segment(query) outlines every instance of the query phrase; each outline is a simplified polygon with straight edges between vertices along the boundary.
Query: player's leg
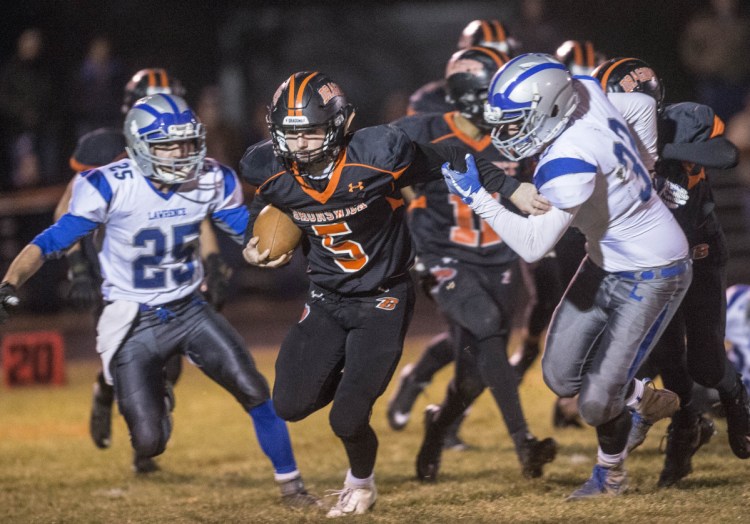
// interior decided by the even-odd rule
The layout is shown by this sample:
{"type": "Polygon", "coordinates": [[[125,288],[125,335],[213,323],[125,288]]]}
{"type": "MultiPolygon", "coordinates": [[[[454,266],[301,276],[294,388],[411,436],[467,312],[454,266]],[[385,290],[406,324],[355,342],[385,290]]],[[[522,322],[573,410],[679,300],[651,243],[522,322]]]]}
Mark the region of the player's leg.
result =
{"type": "Polygon", "coordinates": [[[728,359],[724,345],[726,321],[726,278],[725,263],[720,251],[705,258],[694,261],[695,276],[690,293],[686,296],[683,306],[686,315],[688,369],[695,380],[704,387],[716,388],[727,416],[728,432],[730,447],[736,456],[743,459],[750,458],[750,403],[747,392],[735,367],[728,359]]]}
{"type": "Polygon", "coordinates": [[[159,329],[159,325],[142,318],[140,322],[112,359],[110,367],[112,373],[118,406],[127,424],[134,452],[133,466],[136,473],[149,473],[159,468],[152,459],[163,452],[171,433],[172,425],[169,410],[165,396],[163,369],[167,349],[159,346],[155,331],[159,329]]]}
{"type": "Polygon", "coordinates": [[[351,298],[342,299],[341,315],[348,332],[346,344],[346,363],[341,380],[335,394],[329,418],[333,431],[343,442],[350,465],[342,492],[337,502],[328,513],[331,518],[365,511],[374,504],[376,497],[374,469],[378,445],[376,434],[370,424],[370,417],[374,403],[382,395],[391,379],[402,353],[403,343],[412,315],[415,299],[413,283],[409,277],[388,285],[388,291],[375,297],[351,298]]]}
{"type": "Polygon", "coordinates": [[[431,381],[435,373],[453,361],[453,343],[447,330],[433,338],[425,349],[417,362],[413,364],[407,364],[402,370],[398,378],[397,386],[393,396],[388,402],[387,416],[389,424],[394,430],[401,430],[408,424],[411,414],[411,410],[418,396],[431,381]]]}
{"type": "Polygon", "coordinates": [[[540,345],[542,333],[549,323],[555,308],[559,302],[564,289],[561,282],[559,272],[559,264],[557,258],[553,256],[547,256],[538,261],[535,265],[522,264],[521,267],[527,271],[531,270],[532,274],[530,278],[533,288],[533,306],[529,312],[526,333],[520,347],[512,356],[510,361],[520,381],[539,355],[541,349],[540,345]]]}
{"type": "Polygon", "coordinates": [[[315,504],[319,501],[306,491],[296,464],[287,427],[283,420],[276,415],[267,381],[258,370],[241,337],[226,319],[205,303],[191,308],[181,319],[185,325],[190,326],[185,335],[184,351],[191,361],[207,375],[235,397],[252,419],[259,445],[273,465],[275,479],[280,487],[284,503],[294,506],[315,504]]]}
{"type": "Polygon", "coordinates": [[[465,412],[476,398],[483,392],[485,387],[477,367],[475,354],[467,349],[474,342],[466,330],[455,324],[451,324],[451,338],[455,345],[456,365],[453,379],[449,382],[443,402],[439,405],[432,404],[426,407],[424,421],[425,427],[423,440],[416,458],[416,473],[419,480],[430,482],[436,482],[440,467],[442,451],[445,447],[445,440],[451,428],[461,421],[465,412]]]}
{"type": "Polygon", "coordinates": [[[691,267],[686,266],[683,273],[669,278],[640,281],[633,281],[614,274],[603,275],[595,301],[599,308],[608,310],[609,317],[598,348],[584,377],[579,396],[579,409],[584,420],[597,428],[599,446],[597,463],[590,479],[570,496],[571,500],[606,494],[620,494],[627,486],[623,461],[627,455],[626,445],[631,423],[628,408],[633,409],[652,422],[674,413],[679,406],[676,395],[670,392],[671,397],[648,388],[641,382],[633,382],[633,377],[676,311],[689,285],[692,274],[691,267]]]}

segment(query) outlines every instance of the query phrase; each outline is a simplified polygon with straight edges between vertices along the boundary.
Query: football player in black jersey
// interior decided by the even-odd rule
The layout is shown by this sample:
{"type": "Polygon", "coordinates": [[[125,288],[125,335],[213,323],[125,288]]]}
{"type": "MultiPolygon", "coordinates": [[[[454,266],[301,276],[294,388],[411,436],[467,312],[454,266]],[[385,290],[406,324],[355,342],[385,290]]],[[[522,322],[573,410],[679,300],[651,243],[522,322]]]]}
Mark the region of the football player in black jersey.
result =
{"type": "MultiPolygon", "coordinates": [[[[417,459],[417,475],[422,480],[433,481],[437,478],[444,438],[448,428],[485,389],[489,388],[501,412],[516,449],[525,477],[541,477],[543,465],[555,458],[556,445],[553,439],[536,440],[529,432],[519,399],[517,378],[507,358],[507,347],[513,310],[511,287],[517,256],[494,231],[440,181],[435,180],[414,185],[415,198],[411,203],[410,229],[414,238],[419,258],[435,281],[429,292],[449,322],[455,365],[455,375],[448,387],[446,397],[441,406],[431,405],[426,411],[424,440],[417,459]]],[[[491,77],[509,58],[492,48],[475,46],[455,53],[447,63],[446,76],[448,96],[457,110],[448,113],[408,116],[394,123],[417,142],[449,144],[465,148],[478,158],[515,170],[519,164],[507,162],[491,144],[490,127],[484,120],[484,108],[491,77]]]]}
{"type": "MultiPolygon", "coordinates": [[[[727,415],[729,444],[735,455],[743,459],[750,458],[750,406],[746,390],[725,352],[724,341],[726,309],[726,266],[728,255],[725,236],[714,210],[715,204],[705,168],[727,169],[737,164],[736,146],[723,137],[724,124],[709,106],[690,102],[665,105],[663,84],[650,66],[642,60],[633,58],[615,58],[604,63],[593,73],[607,92],[643,92],[657,100],[659,161],[656,165],[656,188],[683,229],[690,245],[693,264],[694,278],[680,307],[641,371],[641,375],[661,374],[665,387],[679,394],[682,407],[673,417],[668,430],[665,465],[659,479],[659,486],[671,486],[691,472],[691,457],[713,434],[713,422],[704,418],[691,401],[693,379],[702,386],[717,389],[727,415]]],[[[642,442],[649,426],[635,417],[628,446],[631,450],[642,442]]]]}
{"type": "MultiPolygon", "coordinates": [[[[93,310],[97,321],[102,309],[100,290],[102,278],[98,260],[98,241],[94,235],[89,235],[71,248],[66,255],[69,265],[70,287],[68,293],[68,300],[74,308],[81,310],[93,310]]],[[[126,143],[122,130],[113,128],[100,128],[83,135],[79,140],[69,162],[71,168],[78,173],[105,165],[118,159],[128,157],[125,151],[126,143]]],[[[206,273],[204,291],[208,300],[217,310],[221,308],[226,296],[230,271],[221,258],[216,237],[209,222],[201,224],[201,255],[204,261],[206,273]]],[[[125,86],[121,111],[124,116],[136,101],[146,96],[159,93],[185,95],[182,83],[162,68],[145,68],[136,72],[125,86]]],[[[114,400],[114,388],[105,381],[101,370],[95,382],[90,420],[90,434],[96,446],[101,449],[109,448],[111,442],[112,408],[114,400]]],[[[169,359],[165,367],[165,373],[172,408],[175,404],[171,388],[177,381],[181,372],[182,362],[180,354],[169,359]]],[[[56,208],[54,216],[56,221],[68,211],[74,177],[71,181],[56,208]]],[[[141,459],[134,467],[137,473],[146,473],[156,470],[156,463],[151,459],[141,459]]]]}
{"type": "MultiPolygon", "coordinates": [[[[497,19],[478,19],[471,22],[464,28],[456,46],[459,51],[473,46],[482,46],[492,48],[509,56],[514,56],[519,50],[520,44],[514,37],[510,35],[505,25],[497,19]]],[[[428,83],[421,87],[410,96],[407,111],[408,115],[423,113],[446,113],[454,110],[454,104],[447,99],[446,82],[444,77],[428,83]]]]}
{"type": "MultiPolygon", "coordinates": [[[[400,192],[401,187],[439,178],[443,163],[465,165],[464,150],[415,143],[401,130],[389,124],[348,132],[355,111],[336,82],[318,72],[297,72],[282,83],[274,95],[267,119],[272,139],[250,147],[240,163],[243,178],[258,189],[250,208],[249,233],[258,214],[269,203],[284,211],[304,233],[303,244],[307,253],[310,288],[302,317],[284,339],[277,360],[273,399],[278,414],[287,421],[298,421],[332,402],[330,425],[346,449],[350,467],[338,499],[327,515],[333,517],[365,513],[377,500],[373,472],[379,443],[369,421],[373,404],[385,390],[398,363],[414,304],[413,284],[408,272],[415,256],[406,221],[406,207],[400,192]]],[[[494,191],[510,198],[521,210],[537,214],[549,207],[531,184],[522,185],[480,157],[481,172],[494,191]]],[[[277,267],[289,261],[291,253],[269,261],[269,250],[258,252],[258,237],[251,237],[243,253],[247,263],[262,267],[277,267]]]]}

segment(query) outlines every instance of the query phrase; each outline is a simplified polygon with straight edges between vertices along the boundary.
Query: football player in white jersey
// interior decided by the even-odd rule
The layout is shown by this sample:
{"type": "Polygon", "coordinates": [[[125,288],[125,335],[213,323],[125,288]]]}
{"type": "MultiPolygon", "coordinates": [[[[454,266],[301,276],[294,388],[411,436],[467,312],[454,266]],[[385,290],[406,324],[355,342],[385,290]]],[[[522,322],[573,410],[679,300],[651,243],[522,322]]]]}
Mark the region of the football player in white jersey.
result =
{"type": "Polygon", "coordinates": [[[728,356],[739,372],[745,388],[750,392],[750,285],[737,284],[727,289],[726,338],[730,345],[728,356]]]}
{"type": "Polygon", "coordinates": [[[306,492],[294,458],[286,425],[274,412],[267,380],[259,373],[238,332],[197,294],[204,272],[199,253],[200,223],[207,217],[241,244],[249,216],[244,206],[240,184],[234,171],[206,156],[205,129],[181,96],[157,93],[137,101],[124,119],[128,158],[80,174],[75,182],[68,212],[24,248],[10,266],[0,286],[0,315],[7,306],[19,303],[15,290],[39,269],[46,259],[62,255],[68,247],[101,225],[106,233],[100,255],[105,306],[97,326],[97,350],[101,357],[106,380],[114,386],[119,408],[127,423],[134,452],[134,470],[140,471],[139,464],[163,453],[172,430],[169,401],[163,371],[165,362],[176,353],[183,353],[207,375],[234,396],[253,421],[260,446],[272,462],[284,502],[290,506],[318,504],[318,500],[306,492]]]}
{"type": "Polygon", "coordinates": [[[450,190],[463,198],[521,256],[530,261],[543,257],[571,224],[581,230],[587,239],[587,255],[557,308],[549,328],[542,365],[545,382],[558,396],[569,397],[579,393],[579,415],[596,429],[599,445],[597,463],[589,480],[568,498],[574,499],[623,493],[627,486],[624,463],[631,420],[628,406],[652,421],[671,415],[680,405],[675,393],[649,388],[633,376],[677,308],[691,280],[692,269],[687,242],[679,225],[653,190],[648,172],[640,158],[639,149],[622,116],[590,77],[571,78],[565,66],[547,54],[526,54],[509,61],[493,76],[484,118],[494,124],[493,143],[509,159],[541,154],[534,176],[535,185],[554,207],[545,215],[524,218],[507,210],[487,193],[469,158],[465,174],[444,166],[443,172],[450,190]]]}

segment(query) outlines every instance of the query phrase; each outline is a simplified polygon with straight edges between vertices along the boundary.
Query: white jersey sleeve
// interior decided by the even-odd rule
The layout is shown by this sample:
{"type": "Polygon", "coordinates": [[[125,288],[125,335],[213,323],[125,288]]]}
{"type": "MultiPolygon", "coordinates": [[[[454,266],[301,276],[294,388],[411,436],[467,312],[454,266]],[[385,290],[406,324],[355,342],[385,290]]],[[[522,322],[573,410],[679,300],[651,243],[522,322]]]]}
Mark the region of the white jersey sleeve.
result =
{"type": "Polygon", "coordinates": [[[657,107],[656,100],[647,94],[634,92],[636,93],[608,93],[607,97],[623,116],[632,134],[636,141],[641,159],[649,172],[654,170],[655,163],[658,158],[657,143],[658,136],[657,125],[657,107]]]}
{"type": "Polygon", "coordinates": [[[212,221],[221,229],[227,233],[238,243],[242,243],[244,239],[244,234],[248,224],[249,216],[247,209],[243,204],[244,198],[242,187],[236,174],[232,169],[222,165],[218,165],[222,175],[222,193],[219,204],[211,215],[212,221]]]}
{"type": "Polygon", "coordinates": [[[104,174],[99,169],[83,172],[74,180],[71,200],[69,206],[69,212],[73,215],[81,217],[95,222],[102,223],[106,222],[107,218],[107,211],[111,204],[114,195],[110,184],[104,174]]]}

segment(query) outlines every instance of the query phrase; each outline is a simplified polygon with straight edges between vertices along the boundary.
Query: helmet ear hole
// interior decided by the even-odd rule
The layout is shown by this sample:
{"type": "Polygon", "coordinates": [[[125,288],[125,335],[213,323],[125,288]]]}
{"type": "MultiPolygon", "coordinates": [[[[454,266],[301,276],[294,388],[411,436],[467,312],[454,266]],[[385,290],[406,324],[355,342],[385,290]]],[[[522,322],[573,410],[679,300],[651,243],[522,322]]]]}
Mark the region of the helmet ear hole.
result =
{"type": "Polygon", "coordinates": [[[551,112],[550,116],[554,118],[555,117],[559,114],[560,110],[559,112],[560,109],[558,105],[554,105],[554,106],[551,112]]]}

